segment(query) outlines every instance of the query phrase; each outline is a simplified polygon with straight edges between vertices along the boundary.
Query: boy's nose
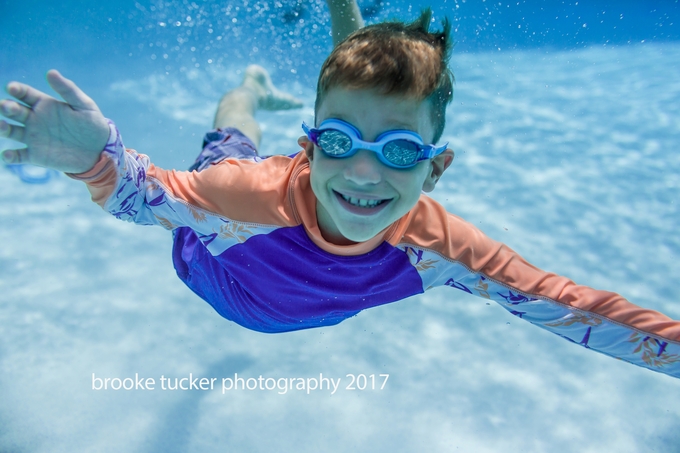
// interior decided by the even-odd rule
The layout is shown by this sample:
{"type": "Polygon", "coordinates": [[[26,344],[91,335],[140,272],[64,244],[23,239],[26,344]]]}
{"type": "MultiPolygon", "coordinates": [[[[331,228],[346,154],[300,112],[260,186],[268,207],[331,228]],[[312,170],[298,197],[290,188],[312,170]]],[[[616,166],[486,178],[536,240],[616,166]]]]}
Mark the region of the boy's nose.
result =
{"type": "Polygon", "coordinates": [[[354,156],[347,158],[344,173],[346,179],[353,182],[358,185],[375,184],[379,183],[382,179],[382,170],[384,166],[373,152],[366,150],[359,150],[354,156]]]}

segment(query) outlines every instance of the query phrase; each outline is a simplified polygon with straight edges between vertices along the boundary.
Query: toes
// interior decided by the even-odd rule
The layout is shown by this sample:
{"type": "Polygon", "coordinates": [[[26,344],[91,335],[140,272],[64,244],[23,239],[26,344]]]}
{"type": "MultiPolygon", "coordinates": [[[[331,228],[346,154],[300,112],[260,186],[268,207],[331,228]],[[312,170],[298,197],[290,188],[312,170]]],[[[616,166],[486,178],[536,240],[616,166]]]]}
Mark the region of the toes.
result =
{"type": "Polygon", "coordinates": [[[265,98],[261,98],[259,107],[265,110],[285,110],[301,108],[304,104],[302,102],[293,96],[287,93],[276,90],[269,92],[265,98]]]}

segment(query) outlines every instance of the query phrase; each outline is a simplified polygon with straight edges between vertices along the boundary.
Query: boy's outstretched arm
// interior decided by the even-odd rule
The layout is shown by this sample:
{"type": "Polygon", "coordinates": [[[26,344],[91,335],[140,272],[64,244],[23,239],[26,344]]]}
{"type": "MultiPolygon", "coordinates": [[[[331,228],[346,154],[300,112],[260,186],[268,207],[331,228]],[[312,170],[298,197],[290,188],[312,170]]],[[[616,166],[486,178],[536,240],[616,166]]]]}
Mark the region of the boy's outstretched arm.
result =
{"type": "Polygon", "coordinates": [[[95,103],[70,80],[66,79],[57,70],[52,70],[47,73],[47,80],[50,85],[65,101],[60,101],[27,85],[11,81],[7,86],[7,92],[18,101],[6,100],[0,101],[0,112],[7,118],[21,124],[10,124],[0,119],[0,136],[26,144],[26,148],[7,150],[2,153],[3,160],[8,164],[28,163],[70,173],[81,173],[93,168],[110,135],[108,123],[95,103]]]}
{"type": "Polygon", "coordinates": [[[334,46],[338,44],[353,32],[363,27],[364,23],[360,10],[357,4],[356,0],[326,0],[330,11],[333,42],[334,46]]]}

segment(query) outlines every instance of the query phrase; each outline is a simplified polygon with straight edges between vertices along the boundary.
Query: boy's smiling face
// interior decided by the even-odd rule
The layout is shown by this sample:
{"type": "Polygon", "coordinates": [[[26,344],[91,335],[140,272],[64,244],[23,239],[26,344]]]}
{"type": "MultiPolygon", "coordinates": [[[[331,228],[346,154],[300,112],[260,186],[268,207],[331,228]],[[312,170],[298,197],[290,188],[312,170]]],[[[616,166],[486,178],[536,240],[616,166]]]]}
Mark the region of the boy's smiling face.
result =
{"type": "MultiPolygon", "coordinates": [[[[326,240],[339,245],[345,245],[370,239],[407,213],[417,202],[422,191],[431,191],[444,170],[448,167],[453,159],[453,152],[449,150],[431,160],[419,162],[415,167],[408,169],[395,169],[382,164],[375,153],[367,150],[360,150],[353,156],[346,158],[328,157],[304,136],[298,140],[305,149],[310,161],[311,173],[311,187],[317,199],[317,217],[320,230],[326,240]]],[[[317,111],[316,125],[329,118],[337,118],[352,124],[361,132],[363,140],[374,141],[382,133],[397,129],[414,131],[420,135],[427,144],[431,143],[433,136],[428,102],[411,99],[400,96],[386,96],[372,89],[348,89],[336,87],[329,90],[317,111]]]]}

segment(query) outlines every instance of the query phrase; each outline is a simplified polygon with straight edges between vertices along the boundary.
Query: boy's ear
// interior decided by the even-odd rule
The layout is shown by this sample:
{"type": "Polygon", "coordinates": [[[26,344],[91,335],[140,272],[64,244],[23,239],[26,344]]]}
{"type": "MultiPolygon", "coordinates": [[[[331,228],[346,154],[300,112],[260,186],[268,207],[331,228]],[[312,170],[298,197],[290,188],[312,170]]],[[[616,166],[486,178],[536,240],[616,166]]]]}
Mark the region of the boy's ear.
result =
{"type": "Polygon", "coordinates": [[[309,139],[306,135],[302,136],[298,138],[298,143],[305,151],[305,153],[309,161],[312,161],[313,159],[314,144],[309,139]]]}
{"type": "Polygon", "coordinates": [[[424,182],[422,190],[425,192],[430,192],[434,189],[436,184],[444,172],[452,163],[455,155],[453,149],[448,149],[431,160],[431,165],[430,172],[424,182]]]}

